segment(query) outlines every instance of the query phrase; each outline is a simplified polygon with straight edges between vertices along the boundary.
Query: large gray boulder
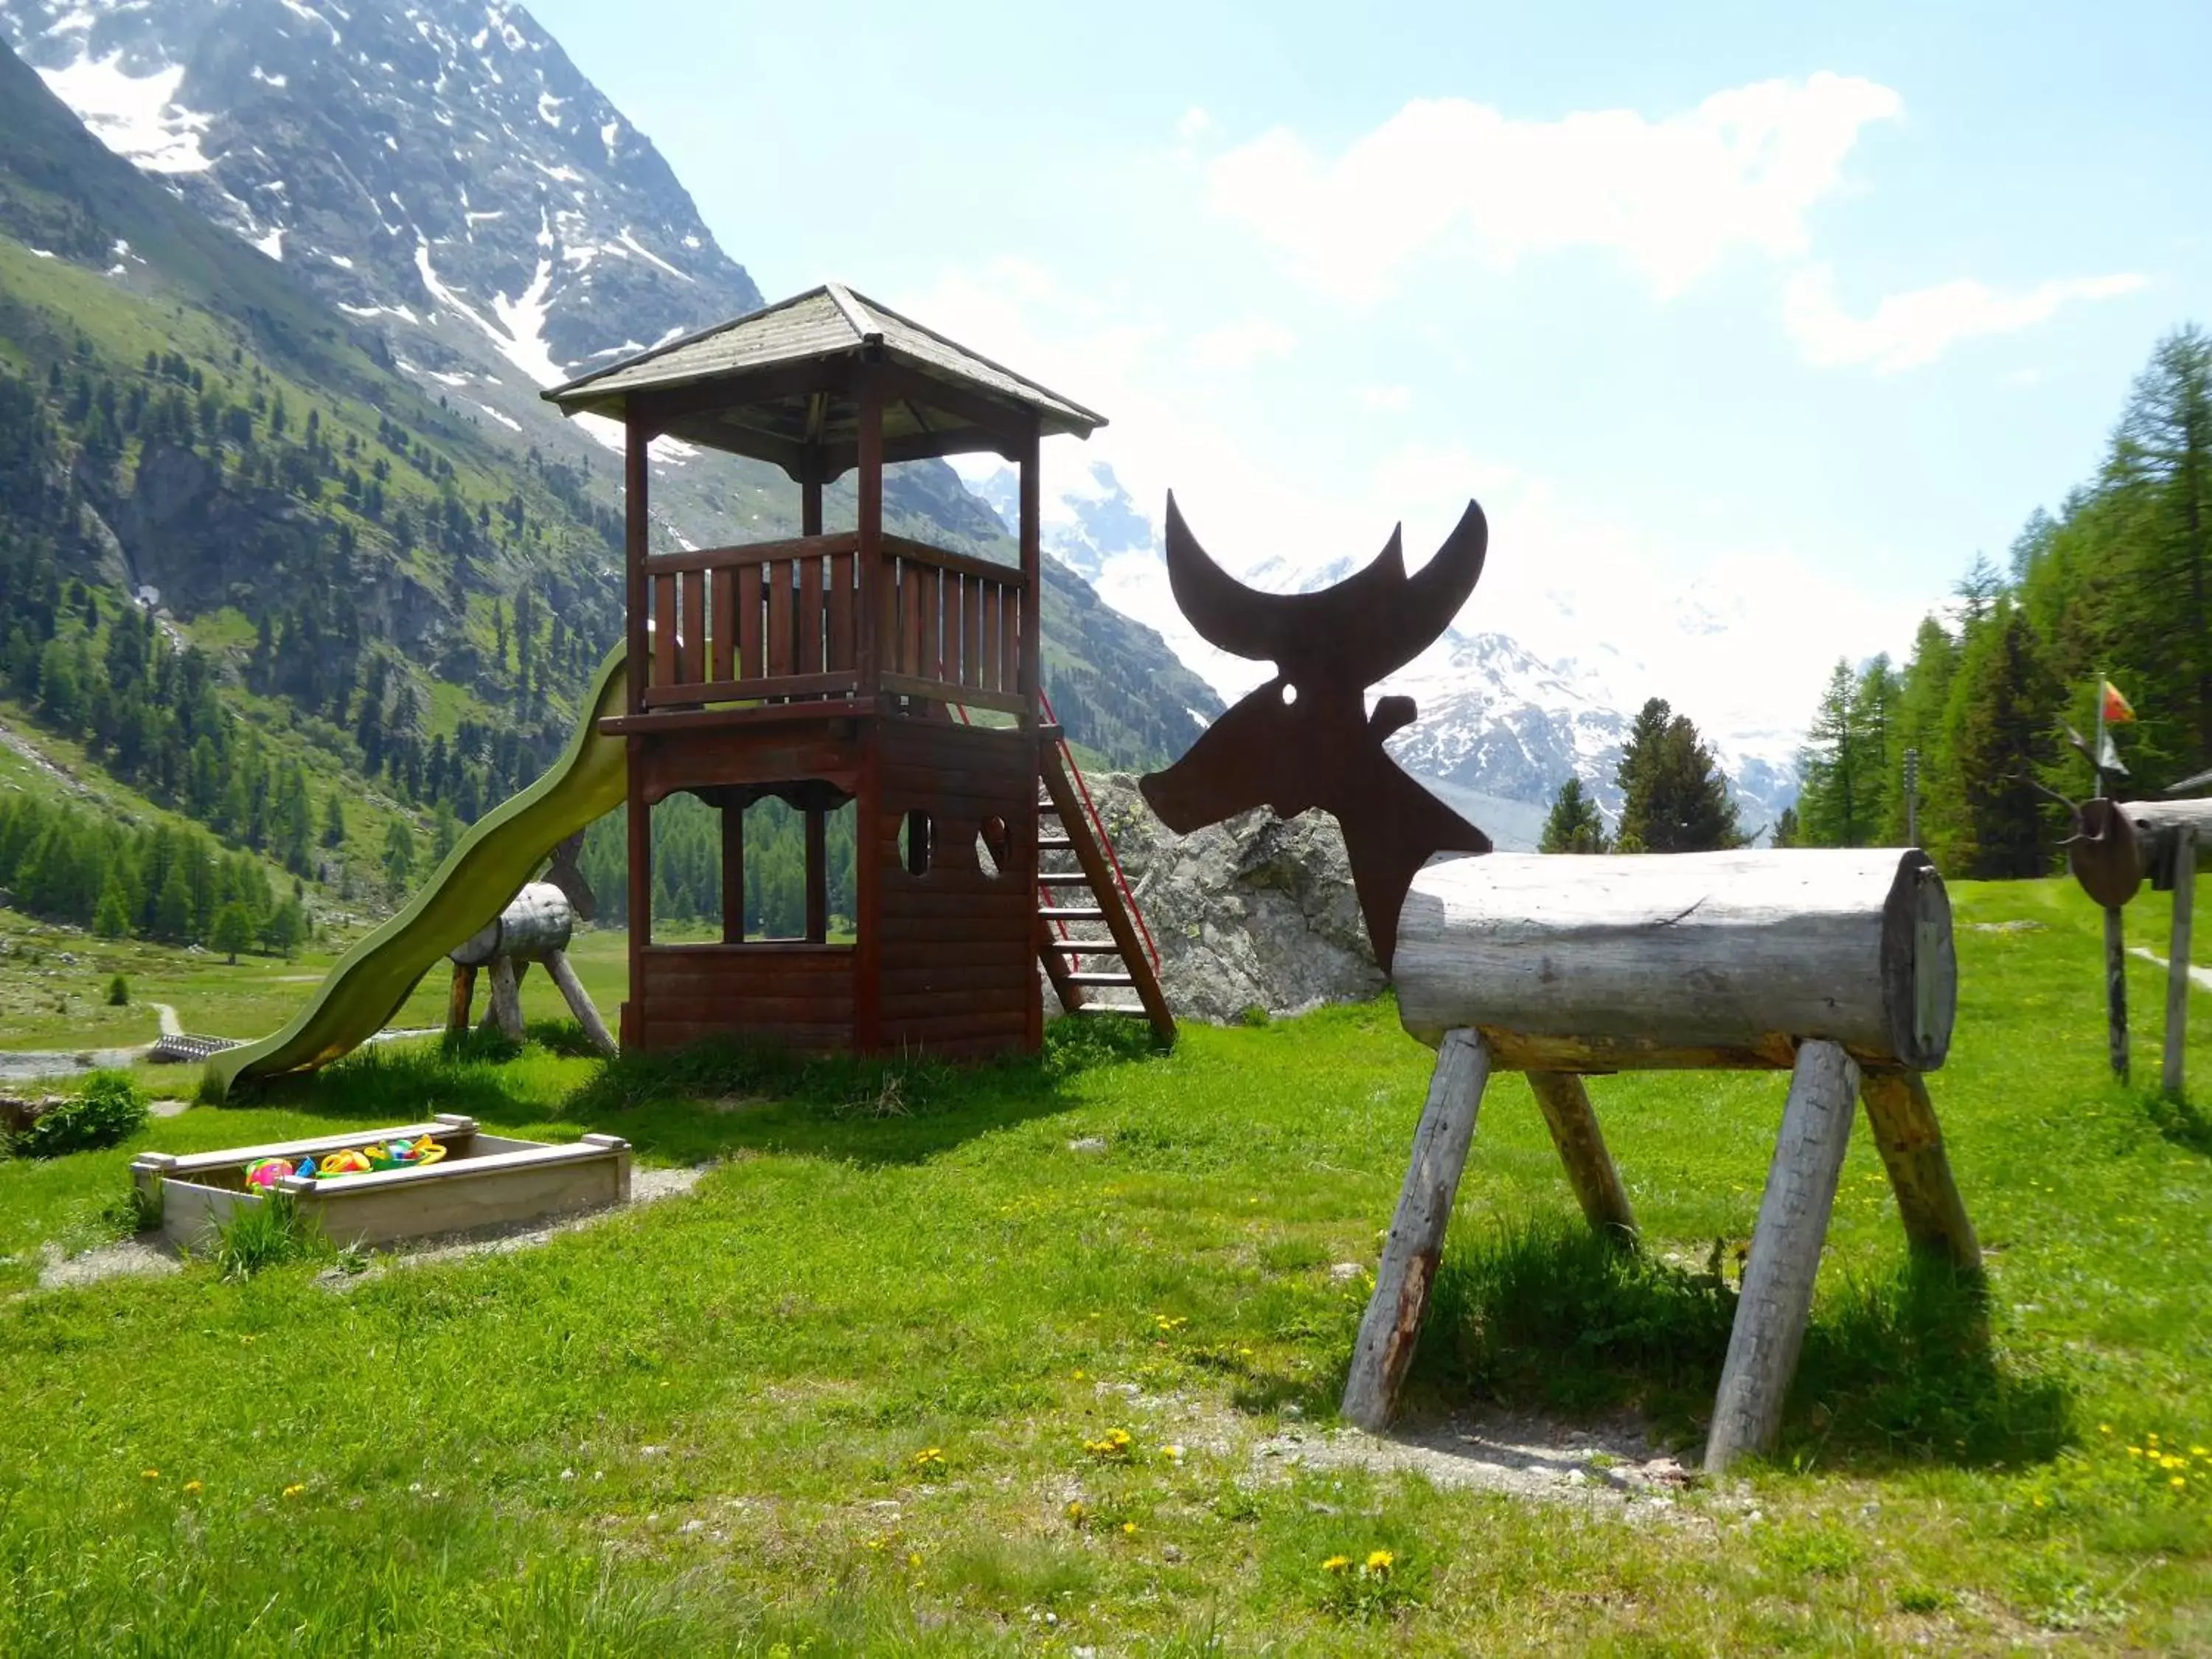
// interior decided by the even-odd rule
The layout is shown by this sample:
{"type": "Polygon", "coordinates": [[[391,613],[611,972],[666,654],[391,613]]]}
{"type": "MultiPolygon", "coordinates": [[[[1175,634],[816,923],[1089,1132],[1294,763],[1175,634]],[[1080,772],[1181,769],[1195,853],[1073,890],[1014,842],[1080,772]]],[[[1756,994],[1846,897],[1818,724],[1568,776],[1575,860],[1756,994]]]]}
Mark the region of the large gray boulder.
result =
{"type": "MultiPolygon", "coordinates": [[[[1302,1012],[1324,1003],[1369,999],[1384,987],[1359,911],[1340,833],[1331,817],[1312,811],[1286,822],[1259,810],[1183,836],[1171,831],[1152,812],[1129,773],[1105,773],[1087,780],[1103,821],[1161,952],[1163,984],[1177,1018],[1225,1024],[1256,1006],[1276,1015],[1302,1012]]],[[[1048,991],[1048,1012],[1058,1012],[1048,991]]]]}

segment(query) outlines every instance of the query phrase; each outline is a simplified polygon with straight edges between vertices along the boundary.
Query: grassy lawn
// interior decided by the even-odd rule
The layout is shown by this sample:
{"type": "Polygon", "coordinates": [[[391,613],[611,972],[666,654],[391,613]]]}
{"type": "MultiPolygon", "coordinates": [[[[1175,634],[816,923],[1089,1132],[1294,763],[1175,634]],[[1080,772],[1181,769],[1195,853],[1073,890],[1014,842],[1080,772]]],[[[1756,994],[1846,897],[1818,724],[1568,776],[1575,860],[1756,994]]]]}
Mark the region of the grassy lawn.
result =
{"type": "MultiPolygon", "coordinates": [[[[1776,1462],[1661,1505],[1528,1499],[1256,1452],[1281,1430],[1326,1431],[1366,1290],[1330,1265],[1372,1261],[1402,1173],[1430,1061],[1381,1003],[1251,1029],[1188,1030],[1173,1056],[1057,1027],[1046,1061],[967,1073],[597,1063],[532,1047],[504,1065],[386,1049],[233,1109],[196,1109],[114,1150],[0,1171],[0,1653],[1188,1652],[1942,1650],[2212,1650],[2212,1131],[2203,1114],[2118,1087],[2105,1074],[2096,916],[2068,886],[1958,887],[1962,1005],[1952,1062],[1931,1085],[1991,1270],[1988,1300],[1908,1267],[1893,1201],[1863,1126],[1850,1150],[1806,1357],[1776,1462]],[[130,1156],[416,1118],[445,1109],[529,1135],[626,1134],[649,1164],[719,1160],[696,1189],[530,1249],[322,1285],[312,1262],[230,1283],[202,1261],[173,1278],[37,1291],[40,1251],[108,1238],[130,1156]]],[[[1637,1413],[1693,1456],[1724,1346],[1732,1254],[1749,1233],[1785,1085],[1777,1076],[1596,1079],[1591,1090],[1646,1235],[1642,1266],[1589,1249],[1525,1084],[1502,1079],[1487,1100],[1408,1401],[1414,1416],[1499,1406],[1576,1425],[1637,1413]]],[[[585,978],[611,1014],[620,936],[585,939],[585,978]]],[[[2154,1042],[2162,975],[2133,963],[2138,1055],[2154,1042]]],[[[266,1030],[298,991],[266,973],[234,1016],[266,1030]]],[[[2212,999],[2199,1000],[2192,1075],[2212,1095],[2212,999]]]]}

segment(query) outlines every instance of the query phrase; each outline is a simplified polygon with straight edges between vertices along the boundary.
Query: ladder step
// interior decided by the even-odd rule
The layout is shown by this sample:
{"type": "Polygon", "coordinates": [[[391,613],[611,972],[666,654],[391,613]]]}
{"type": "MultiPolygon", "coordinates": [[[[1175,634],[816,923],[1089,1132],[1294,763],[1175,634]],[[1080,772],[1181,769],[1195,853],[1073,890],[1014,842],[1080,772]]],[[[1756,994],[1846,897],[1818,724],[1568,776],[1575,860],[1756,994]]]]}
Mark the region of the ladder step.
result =
{"type": "Polygon", "coordinates": [[[1064,836],[1057,837],[1040,836],[1037,844],[1039,852],[1057,851],[1073,851],[1074,845],[1073,841],[1064,836]]]}
{"type": "Polygon", "coordinates": [[[1134,988],[1134,977],[1126,973],[1078,972],[1066,975],[1067,981],[1073,985],[1134,988]]]}
{"type": "Polygon", "coordinates": [[[1063,886],[1067,885],[1088,885],[1088,877],[1080,872],[1041,872],[1037,878],[1041,885],[1063,886]]]}
{"type": "Polygon", "coordinates": [[[1040,908],[1040,917],[1048,921],[1103,921],[1106,913],[1103,908],[1082,907],[1046,906],[1040,908]]]}
{"type": "Polygon", "coordinates": [[[1060,939],[1053,938],[1043,942],[1040,948],[1059,954],[1074,957],[1104,956],[1120,956],[1119,949],[1109,940],[1060,939]]]}
{"type": "Polygon", "coordinates": [[[1141,1019],[1149,1018],[1147,1011],[1140,1006],[1132,1006],[1085,1002],[1067,1012],[1079,1016],[1111,1015],[1141,1019]]]}

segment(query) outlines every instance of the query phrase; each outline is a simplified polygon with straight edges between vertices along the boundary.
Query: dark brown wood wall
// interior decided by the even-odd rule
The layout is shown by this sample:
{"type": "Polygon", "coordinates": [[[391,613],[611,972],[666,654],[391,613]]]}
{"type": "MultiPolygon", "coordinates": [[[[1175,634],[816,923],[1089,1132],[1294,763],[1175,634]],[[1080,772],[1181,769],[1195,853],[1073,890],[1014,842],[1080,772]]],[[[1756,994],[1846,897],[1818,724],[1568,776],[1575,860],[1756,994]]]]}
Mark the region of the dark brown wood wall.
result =
{"type": "Polygon", "coordinates": [[[709,1038],[732,1036],[823,1051],[848,1050],[854,1042],[854,952],[850,946],[756,944],[728,946],[712,945],[646,946],[638,953],[642,974],[626,1006],[637,1045],[648,1051],[669,1049],[709,1038]]]}
{"type": "Polygon", "coordinates": [[[883,722],[880,787],[872,828],[881,915],[879,1046],[886,1052],[915,1049],[958,1058],[1019,1050],[1032,1045],[1038,1001],[1036,890],[1036,786],[1033,736],[922,720],[883,722]],[[908,872],[899,849],[900,826],[913,808],[929,813],[933,826],[931,867],[920,877],[908,872]],[[1010,855],[998,875],[986,875],[975,849],[979,830],[994,817],[1006,823],[1010,855]]]}

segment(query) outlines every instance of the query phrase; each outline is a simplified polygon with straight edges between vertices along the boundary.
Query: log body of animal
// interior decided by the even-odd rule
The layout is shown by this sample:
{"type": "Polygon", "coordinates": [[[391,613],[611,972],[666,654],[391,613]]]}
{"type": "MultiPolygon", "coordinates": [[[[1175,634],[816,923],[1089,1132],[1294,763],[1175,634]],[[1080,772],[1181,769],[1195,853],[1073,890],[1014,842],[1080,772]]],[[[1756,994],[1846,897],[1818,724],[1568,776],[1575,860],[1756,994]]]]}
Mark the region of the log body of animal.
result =
{"type": "Polygon", "coordinates": [[[502,955],[528,961],[568,947],[573,931],[574,914],[570,900],[560,887],[543,881],[526,884],[499,915],[450,953],[455,964],[483,967],[502,955]]]}
{"type": "Polygon", "coordinates": [[[1432,1047],[1455,1027],[1479,1030],[1502,1069],[1584,1073],[1650,1068],[1790,1069],[1802,1040],[1832,1040],[1864,1066],[1929,1071],[1942,1065],[1952,1030],[1957,987],[1948,904],[1941,877],[1919,851],[1786,849],[1657,856],[1491,856],[1432,860],[1414,878],[1399,915],[1394,975],[1405,1029],[1432,1047]]]}

